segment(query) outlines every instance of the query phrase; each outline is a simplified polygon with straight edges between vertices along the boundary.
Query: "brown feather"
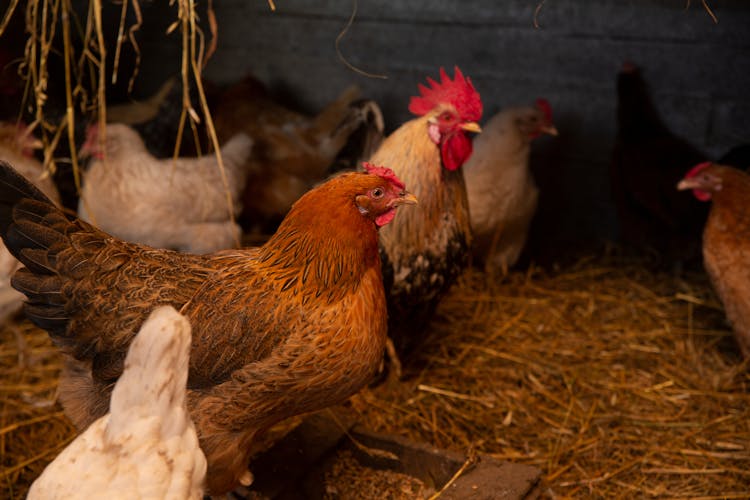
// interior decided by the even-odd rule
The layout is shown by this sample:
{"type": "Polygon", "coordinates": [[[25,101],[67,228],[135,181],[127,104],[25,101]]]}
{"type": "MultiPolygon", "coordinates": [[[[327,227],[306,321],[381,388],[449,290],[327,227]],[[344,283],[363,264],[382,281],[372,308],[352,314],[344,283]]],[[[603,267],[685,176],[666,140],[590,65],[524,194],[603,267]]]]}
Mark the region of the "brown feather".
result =
{"type": "Polygon", "coordinates": [[[341,175],[304,195],[295,205],[274,236],[262,247],[197,256],[132,244],[117,239],[80,220],[70,219],[8,172],[9,167],[0,161],[0,185],[0,205],[32,206],[33,210],[0,210],[13,216],[11,223],[0,219],[6,241],[14,241],[11,251],[32,266],[17,273],[14,284],[28,296],[26,311],[32,321],[45,327],[67,356],[59,396],[69,416],[80,429],[106,413],[113,384],[122,373],[124,357],[133,338],[153,307],[171,304],[189,318],[193,331],[188,384],[189,407],[209,464],[208,491],[219,495],[234,487],[247,468],[255,435],[285,418],[341,402],[368,382],[380,363],[386,336],[386,310],[374,218],[393,207],[384,203],[407,194],[400,187],[395,194],[389,181],[374,175],[355,173],[341,175]],[[380,208],[374,205],[363,213],[355,200],[378,187],[387,190],[380,208]],[[36,199],[19,199],[21,192],[36,199]]]}
{"type": "Polygon", "coordinates": [[[703,254],[705,266],[714,287],[724,306],[727,317],[732,325],[738,343],[745,357],[750,359],[750,175],[740,170],[729,167],[714,165],[706,170],[722,178],[722,189],[712,194],[712,205],[703,235],[703,254]]]}

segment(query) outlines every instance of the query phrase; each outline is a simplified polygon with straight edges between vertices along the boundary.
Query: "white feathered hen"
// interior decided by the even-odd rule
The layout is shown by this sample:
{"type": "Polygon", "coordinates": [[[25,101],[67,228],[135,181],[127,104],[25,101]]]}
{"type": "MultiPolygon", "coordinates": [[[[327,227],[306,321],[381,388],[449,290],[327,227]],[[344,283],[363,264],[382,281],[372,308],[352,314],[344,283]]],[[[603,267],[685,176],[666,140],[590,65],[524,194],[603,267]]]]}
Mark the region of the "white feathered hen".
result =
{"type": "Polygon", "coordinates": [[[191,337],[189,321],[170,306],[162,306],[153,311],[132,343],[125,361],[125,368],[112,393],[109,413],[93,423],[51,462],[30,488],[28,500],[108,498],[112,499],[202,499],[206,469],[206,459],[199,446],[196,432],[187,410],[185,399],[191,337]]]}
{"type": "MultiPolygon", "coordinates": [[[[113,235],[131,242],[200,254],[236,247],[239,241],[240,228],[230,217],[226,190],[214,153],[197,158],[157,159],[148,152],[142,139],[135,130],[125,124],[106,124],[105,152],[101,151],[97,124],[90,127],[81,154],[95,156],[84,176],[84,183],[78,212],[80,217],[113,235]]],[[[239,200],[247,177],[246,164],[254,142],[246,135],[240,132],[224,144],[221,151],[235,216],[240,208],[239,200]]]]}
{"type": "Polygon", "coordinates": [[[530,145],[532,140],[543,133],[557,136],[557,131],[552,122],[551,109],[546,99],[539,99],[535,106],[508,108],[493,116],[483,128],[483,133],[474,139],[472,157],[463,165],[473,234],[473,252],[475,259],[484,263],[488,270],[506,272],[518,259],[526,241],[529,226],[537,207],[538,189],[529,167],[530,145]]]}
{"type": "MultiPolygon", "coordinates": [[[[60,201],[60,196],[51,178],[45,174],[45,170],[42,164],[34,158],[32,151],[42,145],[23,125],[18,125],[14,123],[0,122],[0,159],[9,162],[23,175],[37,186],[52,200],[59,205],[60,201]]],[[[0,324],[4,323],[10,316],[19,310],[24,299],[24,295],[11,287],[10,278],[21,265],[10,253],[2,242],[0,242],[0,324]]]]}

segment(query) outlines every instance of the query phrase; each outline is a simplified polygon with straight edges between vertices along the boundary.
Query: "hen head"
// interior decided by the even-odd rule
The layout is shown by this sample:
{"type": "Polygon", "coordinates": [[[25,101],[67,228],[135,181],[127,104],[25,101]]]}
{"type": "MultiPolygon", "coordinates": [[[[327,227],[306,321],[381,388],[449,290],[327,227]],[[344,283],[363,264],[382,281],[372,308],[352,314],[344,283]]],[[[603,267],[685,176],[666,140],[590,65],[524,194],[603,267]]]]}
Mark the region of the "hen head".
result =
{"type": "Polygon", "coordinates": [[[43,148],[43,143],[33,135],[32,130],[28,128],[26,124],[22,122],[15,123],[7,122],[0,122],[0,143],[4,144],[26,157],[30,158],[34,156],[34,150],[43,148]]]}
{"type": "Polygon", "coordinates": [[[98,123],[93,123],[86,128],[86,139],[79,152],[79,156],[85,157],[91,156],[99,160],[103,159],[105,149],[107,156],[115,156],[121,151],[125,150],[131,152],[141,150],[145,147],[142,140],[136,131],[128,125],[116,123],[110,123],[106,125],[104,149],[100,140],[100,127],[98,123]]]}
{"type": "Polygon", "coordinates": [[[468,159],[472,151],[472,143],[466,132],[480,132],[481,130],[477,122],[482,116],[482,102],[470,79],[462,74],[456,65],[454,79],[450,79],[444,69],[440,69],[440,82],[427,78],[430,88],[419,83],[420,96],[411,97],[409,109],[415,115],[428,117],[428,137],[439,146],[443,165],[450,170],[456,170],[468,159]]]}
{"type": "Polygon", "coordinates": [[[695,197],[701,201],[708,201],[712,198],[712,194],[722,189],[722,177],[712,170],[713,163],[709,162],[703,162],[693,167],[677,185],[678,190],[692,189],[695,197]]]}
{"type": "Polygon", "coordinates": [[[398,206],[404,204],[417,204],[417,199],[413,194],[406,192],[404,184],[390,168],[377,166],[364,162],[363,166],[370,175],[363,178],[363,187],[366,192],[356,196],[355,202],[360,213],[373,219],[377,227],[382,227],[393,220],[398,206]]]}
{"type": "Polygon", "coordinates": [[[520,125],[522,130],[527,134],[530,139],[534,139],[545,133],[553,136],[557,136],[558,132],[553,122],[551,106],[546,99],[540,98],[536,100],[536,105],[532,113],[525,117],[520,125]]]}

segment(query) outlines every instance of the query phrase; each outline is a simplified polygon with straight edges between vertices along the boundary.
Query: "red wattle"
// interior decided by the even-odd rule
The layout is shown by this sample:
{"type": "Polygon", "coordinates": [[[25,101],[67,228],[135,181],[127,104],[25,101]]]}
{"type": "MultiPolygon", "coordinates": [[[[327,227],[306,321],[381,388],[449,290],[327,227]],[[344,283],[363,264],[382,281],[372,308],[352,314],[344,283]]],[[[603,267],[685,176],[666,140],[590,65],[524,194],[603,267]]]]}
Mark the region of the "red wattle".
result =
{"type": "Polygon", "coordinates": [[[397,210],[393,208],[375,218],[375,222],[378,227],[381,227],[391,222],[394,218],[397,210]]]}
{"type": "Polygon", "coordinates": [[[694,189],[693,192],[694,196],[700,201],[709,201],[712,197],[711,193],[709,192],[697,189],[694,189]]]}
{"type": "Polygon", "coordinates": [[[441,146],[441,157],[445,168],[452,171],[458,169],[470,156],[472,152],[472,143],[468,136],[462,132],[458,132],[447,137],[443,142],[441,146]]]}

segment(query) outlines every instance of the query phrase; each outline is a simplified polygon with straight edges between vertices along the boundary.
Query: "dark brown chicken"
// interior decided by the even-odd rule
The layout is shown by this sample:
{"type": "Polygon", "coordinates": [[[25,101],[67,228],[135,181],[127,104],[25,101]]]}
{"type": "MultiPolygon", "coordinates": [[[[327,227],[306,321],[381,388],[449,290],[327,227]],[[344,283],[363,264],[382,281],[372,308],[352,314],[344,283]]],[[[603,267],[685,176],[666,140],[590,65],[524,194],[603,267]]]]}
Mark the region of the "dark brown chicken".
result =
{"type": "Polygon", "coordinates": [[[661,118],[639,69],[631,63],[625,62],[619,74],[617,82],[617,135],[610,174],[613,194],[617,210],[622,243],[639,249],[648,248],[658,251],[666,267],[677,270],[692,260],[698,260],[700,255],[700,236],[708,210],[688,194],[676,191],[674,187],[690,167],[707,159],[706,155],[685,140],[672,133],[661,118]]]}
{"type": "Polygon", "coordinates": [[[750,175],[736,168],[704,162],[696,166],[688,172],[678,185],[678,189],[683,190],[692,189],[695,197],[700,201],[713,201],[703,233],[703,253],[704,263],[712,283],[724,306],[727,317],[732,326],[739,345],[745,358],[750,358],[750,175]]]}
{"type": "Polygon", "coordinates": [[[68,415],[81,430],[107,412],[111,388],[123,371],[123,362],[130,343],[151,310],[160,305],[172,305],[190,320],[193,332],[188,383],[188,405],[208,461],[207,487],[211,494],[221,494],[249,479],[248,461],[255,438],[266,429],[285,418],[341,402],[369,381],[381,361],[386,335],[386,309],[378,247],[378,228],[393,220],[397,206],[417,202],[388,168],[368,167],[369,173],[344,173],[303,195],[272,237],[263,247],[198,256],[126,243],[65,214],[7,164],[0,161],[0,234],[13,254],[26,266],[15,274],[12,285],[29,298],[24,311],[35,324],[46,330],[65,355],[66,365],[60,383],[60,399],[68,415]]]}

